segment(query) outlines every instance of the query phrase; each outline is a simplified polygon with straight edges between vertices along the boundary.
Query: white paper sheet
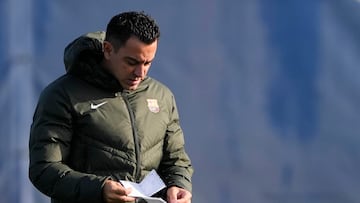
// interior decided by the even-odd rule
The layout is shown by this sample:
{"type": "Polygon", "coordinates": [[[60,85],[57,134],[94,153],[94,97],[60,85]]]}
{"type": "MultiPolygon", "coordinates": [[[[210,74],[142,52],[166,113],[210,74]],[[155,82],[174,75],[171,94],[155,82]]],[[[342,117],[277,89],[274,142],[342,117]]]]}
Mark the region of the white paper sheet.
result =
{"type": "Polygon", "coordinates": [[[166,186],[160,177],[155,170],[153,170],[139,183],[132,182],[130,181],[120,180],[120,183],[126,188],[130,188],[133,190],[132,191],[129,195],[129,196],[141,198],[145,199],[148,203],[167,203],[163,199],[155,197],[150,197],[153,195],[157,192],[166,187],[166,186]]]}

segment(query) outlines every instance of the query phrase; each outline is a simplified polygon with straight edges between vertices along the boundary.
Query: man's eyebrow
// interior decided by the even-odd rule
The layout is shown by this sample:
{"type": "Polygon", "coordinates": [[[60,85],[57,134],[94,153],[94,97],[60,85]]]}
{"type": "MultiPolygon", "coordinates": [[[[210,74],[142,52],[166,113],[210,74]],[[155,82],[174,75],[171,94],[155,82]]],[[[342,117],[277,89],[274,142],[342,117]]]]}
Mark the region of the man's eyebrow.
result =
{"type": "Polygon", "coordinates": [[[128,56],[123,57],[127,60],[131,60],[132,62],[141,63],[150,63],[154,60],[153,59],[148,61],[142,60],[138,60],[135,58],[128,56]]]}
{"type": "Polygon", "coordinates": [[[135,58],[128,56],[123,57],[127,60],[133,60],[131,61],[141,62],[135,58]]]}

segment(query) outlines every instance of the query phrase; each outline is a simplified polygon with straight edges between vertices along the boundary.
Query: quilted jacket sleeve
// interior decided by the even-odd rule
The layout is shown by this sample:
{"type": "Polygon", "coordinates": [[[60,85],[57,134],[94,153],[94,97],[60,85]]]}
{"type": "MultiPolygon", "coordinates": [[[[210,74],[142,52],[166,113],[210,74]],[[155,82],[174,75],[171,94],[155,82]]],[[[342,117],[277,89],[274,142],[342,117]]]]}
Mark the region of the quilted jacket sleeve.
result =
{"type": "Polygon", "coordinates": [[[55,82],[45,89],[41,95],[35,112],[31,128],[29,144],[29,154],[30,158],[29,173],[29,177],[34,186],[43,193],[55,199],[66,202],[102,202],[102,187],[106,178],[88,174],[81,173],[73,170],[66,164],[69,158],[70,150],[70,145],[73,133],[72,126],[73,125],[70,105],[65,93],[62,90],[55,82]]]}
{"type": "Polygon", "coordinates": [[[190,159],[185,151],[185,144],[183,132],[180,126],[179,121],[179,116],[174,97],[172,97],[172,105],[171,120],[168,126],[167,131],[164,148],[164,154],[159,171],[165,181],[167,186],[171,186],[175,185],[179,187],[183,188],[191,192],[192,190],[192,185],[191,181],[193,170],[190,159]]]}

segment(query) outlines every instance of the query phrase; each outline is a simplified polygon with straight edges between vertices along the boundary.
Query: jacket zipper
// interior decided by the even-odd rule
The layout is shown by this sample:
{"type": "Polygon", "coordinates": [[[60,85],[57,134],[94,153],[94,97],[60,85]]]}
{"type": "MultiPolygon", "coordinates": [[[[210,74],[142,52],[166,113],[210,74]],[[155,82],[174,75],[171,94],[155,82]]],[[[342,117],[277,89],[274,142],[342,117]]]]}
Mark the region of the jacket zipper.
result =
{"type": "Polygon", "coordinates": [[[135,178],[136,182],[140,181],[140,153],[138,136],[136,127],[135,122],[135,117],[134,112],[131,107],[129,101],[127,97],[127,93],[126,92],[122,92],[121,94],[124,101],[126,105],[128,112],[129,112],[130,120],[132,128],[134,142],[135,146],[136,160],[136,169],[135,178]]]}

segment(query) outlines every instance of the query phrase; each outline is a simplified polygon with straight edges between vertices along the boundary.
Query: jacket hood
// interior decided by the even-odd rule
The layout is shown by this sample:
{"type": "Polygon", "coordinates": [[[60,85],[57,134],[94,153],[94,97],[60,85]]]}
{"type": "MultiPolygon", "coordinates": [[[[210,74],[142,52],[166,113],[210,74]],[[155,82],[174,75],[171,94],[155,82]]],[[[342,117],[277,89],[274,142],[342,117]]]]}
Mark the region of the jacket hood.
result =
{"type": "Polygon", "coordinates": [[[86,81],[90,83],[105,89],[116,91],[122,90],[121,86],[115,78],[102,67],[101,63],[103,59],[103,53],[102,49],[105,36],[105,31],[97,31],[99,32],[94,32],[83,35],[77,38],[69,44],[66,47],[64,51],[64,59],[65,69],[67,73],[73,75],[77,76],[86,81]]]}

